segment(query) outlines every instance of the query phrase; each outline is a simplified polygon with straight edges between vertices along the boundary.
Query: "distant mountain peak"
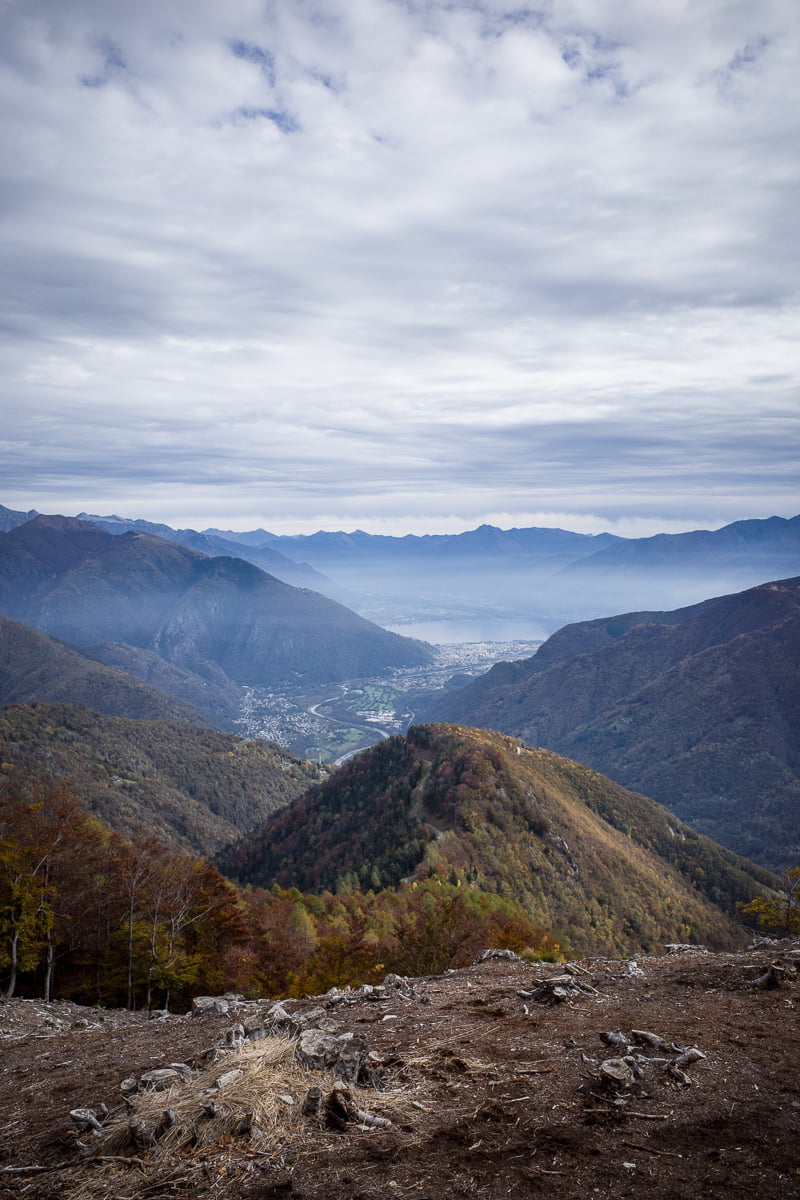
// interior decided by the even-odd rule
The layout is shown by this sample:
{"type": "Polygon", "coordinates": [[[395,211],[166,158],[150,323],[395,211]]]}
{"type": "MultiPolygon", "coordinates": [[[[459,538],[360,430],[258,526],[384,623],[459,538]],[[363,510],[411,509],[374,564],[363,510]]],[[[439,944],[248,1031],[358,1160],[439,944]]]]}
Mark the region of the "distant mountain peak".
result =
{"type": "Polygon", "coordinates": [[[7,532],[21,524],[26,523],[39,515],[36,510],[31,510],[23,512],[7,508],[0,504],[0,532],[7,532]]]}
{"type": "Polygon", "coordinates": [[[156,652],[169,663],[202,674],[221,670],[234,683],[258,687],[301,678],[317,683],[378,674],[391,668],[420,665],[431,660],[433,652],[424,644],[383,629],[315,591],[286,584],[238,555],[210,556],[187,545],[135,528],[114,533],[76,518],[45,515],[0,536],[0,613],[79,646],[116,642],[156,652]]]}

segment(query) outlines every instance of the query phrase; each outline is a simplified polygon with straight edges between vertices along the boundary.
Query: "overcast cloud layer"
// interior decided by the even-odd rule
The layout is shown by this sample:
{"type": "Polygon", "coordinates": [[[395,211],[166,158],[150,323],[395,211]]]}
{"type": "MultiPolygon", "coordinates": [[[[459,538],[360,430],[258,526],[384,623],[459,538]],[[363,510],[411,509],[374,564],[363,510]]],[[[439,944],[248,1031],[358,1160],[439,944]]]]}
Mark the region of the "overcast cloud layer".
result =
{"type": "Polygon", "coordinates": [[[798,511],[798,104],[800,8],[795,0],[556,0],[517,9],[504,0],[0,0],[0,86],[2,98],[2,468],[0,503],[45,511],[112,511],[185,525],[308,531],[321,526],[395,532],[467,528],[482,521],[646,533],[798,511]]]}

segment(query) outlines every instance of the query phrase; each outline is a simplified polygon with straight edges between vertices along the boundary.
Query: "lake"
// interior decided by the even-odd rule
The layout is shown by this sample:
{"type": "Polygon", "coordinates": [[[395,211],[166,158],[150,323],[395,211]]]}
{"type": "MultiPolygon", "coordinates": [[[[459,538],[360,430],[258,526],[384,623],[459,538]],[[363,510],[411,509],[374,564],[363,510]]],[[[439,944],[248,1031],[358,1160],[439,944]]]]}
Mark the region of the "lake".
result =
{"type": "Polygon", "coordinates": [[[524,618],[487,618],[464,618],[414,621],[400,624],[387,624],[382,627],[399,634],[435,644],[528,641],[542,642],[551,632],[542,622],[524,618]]]}

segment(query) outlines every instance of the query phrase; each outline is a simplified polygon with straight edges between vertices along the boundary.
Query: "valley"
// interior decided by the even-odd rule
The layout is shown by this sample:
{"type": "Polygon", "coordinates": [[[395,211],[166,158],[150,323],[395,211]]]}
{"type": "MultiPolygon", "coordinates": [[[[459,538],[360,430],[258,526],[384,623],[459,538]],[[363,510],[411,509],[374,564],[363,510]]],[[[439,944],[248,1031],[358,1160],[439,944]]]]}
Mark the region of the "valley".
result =
{"type": "Polygon", "coordinates": [[[341,764],[354,754],[391,735],[404,732],[423,709],[428,707],[453,677],[464,684],[501,662],[517,661],[533,655],[541,642],[527,640],[447,643],[434,646],[434,660],[415,667],[392,669],[380,675],[314,687],[302,684],[278,689],[246,687],[235,729],[241,736],[265,738],[280,744],[299,757],[322,763],[341,764]]]}
{"type": "MultiPolygon", "coordinates": [[[[547,639],[537,621],[544,531],[481,531],[461,541],[377,544],[345,538],[351,578],[333,553],[312,568],[324,568],[342,589],[355,583],[360,558],[384,557],[382,586],[365,586],[377,563],[363,561],[361,615],[311,589],[278,580],[258,563],[231,554],[216,535],[102,525],[62,516],[9,515],[17,523],[0,535],[0,821],[7,836],[0,896],[9,898],[11,941],[0,947],[7,996],[56,991],[59,996],[146,1007],[187,1003],[194,994],[233,989],[251,995],[323,992],[328,987],[377,981],[385,969],[420,975],[465,965],[481,945],[521,949],[535,957],[656,952],[667,943],[699,941],[720,950],[741,946],[743,908],[758,920],[774,910],[784,886],[769,868],[785,871],[795,861],[799,779],[795,768],[800,578],[763,584],[683,609],[629,610],[560,626],[547,639]],[[531,622],[525,629],[502,623],[523,595],[531,622]],[[503,593],[503,611],[470,585],[479,576],[503,593]],[[439,603],[460,590],[462,606],[439,603]],[[364,617],[380,613],[391,632],[364,617]]],[[[772,541],[792,540],[797,521],[755,531],[772,541]]]]}

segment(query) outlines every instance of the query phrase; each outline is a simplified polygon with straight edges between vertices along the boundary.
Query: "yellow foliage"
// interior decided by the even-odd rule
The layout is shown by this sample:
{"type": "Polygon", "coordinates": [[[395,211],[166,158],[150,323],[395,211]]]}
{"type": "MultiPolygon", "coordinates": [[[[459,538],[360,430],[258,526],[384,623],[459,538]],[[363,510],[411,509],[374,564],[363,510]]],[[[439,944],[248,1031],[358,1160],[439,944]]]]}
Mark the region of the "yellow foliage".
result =
{"type": "Polygon", "coordinates": [[[792,935],[800,933],[800,867],[794,867],[789,870],[783,878],[781,891],[772,896],[760,896],[741,906],[742,913],[756,918],[762,928],[792,935]]]}

